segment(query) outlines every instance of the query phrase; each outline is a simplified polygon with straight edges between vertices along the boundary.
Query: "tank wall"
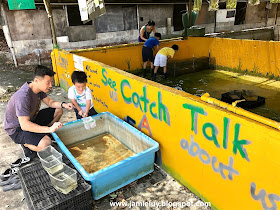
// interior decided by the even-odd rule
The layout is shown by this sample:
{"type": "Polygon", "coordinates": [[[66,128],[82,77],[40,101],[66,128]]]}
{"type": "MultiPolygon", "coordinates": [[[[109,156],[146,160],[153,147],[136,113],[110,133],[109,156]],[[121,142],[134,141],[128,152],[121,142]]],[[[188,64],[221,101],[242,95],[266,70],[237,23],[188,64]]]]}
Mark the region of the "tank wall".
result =
{"type": "Polygon", "coordinates": [[[137,153],[143,152],[144,151],[152,147],[153,145],[146,139],[146,135],[142,135],[134,130],[130,126],[126,126],[126,123],[123,121],[118,121],[114,119],[109,119],[108,122],[108,127],[109,133],[113,136],[124,145],[129,148],[132,152],[137,153]]]}
{"type": "MultiPolygon", "coordinates": [[[[172,40],[166,41],[164,40],[160,42],[160,48],[165,47],[170,47],[174,44],[179,45],[179,51],[175,54],[174,58],[169,60],[169,62],[184,61],[195,58],[209,57],[212,66],[218,69],[224,69],[238,71],[240,72],[245,71],[270,76],[279,77],[280,71],[280,46],[279,42],[271,41],[267,41],[239,39],[211,38],[201,37],[190,37],[186,40],[172,40]]],[[[127,71],[132,71],[136,69],[142,69],[142,43],[134,44],[92,49],[73,51],[74,54],[88,58],[127,71]]]]}
{"type": "Polygon", "coordinates": [[[93,137],[96,136],[106,133],[109,131],[108,124],[108,119],[104,118],[104,115],[101,120],[100,116],[94,119],[96,119],[96,125],[95,127],[90,129],[86,129],[85,124],[84,126],[83,121],[75,121],[72,123],[70,123],[57,131],[56,132],[56,133],[64,145],[68,146],[93,137]]]}
{"type": "MultiPolygon", "coordinates": [[[[143,44],[139,43],[137,44],[132,44],[116,46],[83,50],[73,51],[74,54],[88,58],[120,69],[128,71],[132,71],[136,69],[142,69],[142,50],[143,44]]],[[[179,52],[175,53],[174,58],[169,60],[171,62],[180,61],[184,61],[191,58],[192,60],[193,56],[198,58],[201,57],[209,56],[209,40],[202,38],[198,38],[191,41],[178,39],[173,40],[165,41],[164,40],[160,42],[160,48],[167,47],[171,47],[173,44],[177,44],[179,47],[179,52]],[[195,46],[201,46],[198,48],[195,46]]]]}

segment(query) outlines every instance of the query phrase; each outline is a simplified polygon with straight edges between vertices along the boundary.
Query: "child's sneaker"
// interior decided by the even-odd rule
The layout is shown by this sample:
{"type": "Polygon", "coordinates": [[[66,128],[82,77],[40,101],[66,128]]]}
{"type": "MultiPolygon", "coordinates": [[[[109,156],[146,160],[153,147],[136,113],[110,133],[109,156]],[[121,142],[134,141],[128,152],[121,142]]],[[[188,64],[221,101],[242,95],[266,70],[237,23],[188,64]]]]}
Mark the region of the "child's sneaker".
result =
{"type": "Polygon", "coordinates": [[[156,73],[154,73],[153,76],[152,80],[155,81],[156,81],[156,73]]]}

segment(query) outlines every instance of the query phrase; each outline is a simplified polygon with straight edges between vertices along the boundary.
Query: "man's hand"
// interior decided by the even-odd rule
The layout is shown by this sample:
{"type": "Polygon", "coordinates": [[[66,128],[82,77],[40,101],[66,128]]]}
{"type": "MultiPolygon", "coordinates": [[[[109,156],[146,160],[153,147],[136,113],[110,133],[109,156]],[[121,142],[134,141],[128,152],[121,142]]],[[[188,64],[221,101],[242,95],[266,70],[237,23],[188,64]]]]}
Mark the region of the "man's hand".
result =
{"type": "Polygon", "coordinates": [[[65,103],[64,102],[63,107],[69,110],[72,110],[73,108],[73,104],[71,103],[65,103]]]}
{"type": "Polygon", "coordinates": [[[61,122],[55,122],[50,128],[49,126],[50,132],[50,133],[54,132],[63,126],[61,122]]]}

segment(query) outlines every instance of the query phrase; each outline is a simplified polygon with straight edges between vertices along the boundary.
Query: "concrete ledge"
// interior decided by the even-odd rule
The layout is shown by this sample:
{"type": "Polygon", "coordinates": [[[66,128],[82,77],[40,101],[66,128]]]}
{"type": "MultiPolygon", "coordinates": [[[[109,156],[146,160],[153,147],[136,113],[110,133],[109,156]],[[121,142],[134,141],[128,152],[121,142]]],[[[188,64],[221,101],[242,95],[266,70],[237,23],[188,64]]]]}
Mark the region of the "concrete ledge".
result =
{"type": "Polygon", "coordinates": [[[280,81],[272,80],[267,78],[254,76],[248,75],[243,75],[239,73],[222,70],[215,70],[224,74],[225,74],[241,79],[251,83],[257,84],[257,85],[262,87],[263,88],[276,90],[280,91],[280,81]]]}
{"type": "Polygon", "coordinates": [[[211,37],[230,38],[235,39],[244,39],[263,40],[274,40],[274,27],[261,27],[263,28],[258,28],[246,29],[238,31],[234,31],[217,33],[209,33],[204,36],[211,37]]]}

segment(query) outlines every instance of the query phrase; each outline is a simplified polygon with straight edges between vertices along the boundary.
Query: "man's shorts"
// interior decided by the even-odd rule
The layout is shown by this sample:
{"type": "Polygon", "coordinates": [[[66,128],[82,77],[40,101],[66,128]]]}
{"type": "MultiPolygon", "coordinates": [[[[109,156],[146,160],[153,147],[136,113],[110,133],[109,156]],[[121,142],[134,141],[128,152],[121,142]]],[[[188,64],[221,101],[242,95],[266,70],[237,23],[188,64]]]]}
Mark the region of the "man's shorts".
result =
{"type": "Polygon", "coordinates": [[[143,46],[142,51],[142,56],[143,62],[145,62],[149,60],[151,62],[153,62],[154,61],[153,52],[152,48],[145,46],[143,46]]]}
{"type": "Polygon", "coordinates": [[[164,55],[157,53],[156,58],[155,56],[154,66],[158,66],[163,67],[167,65],[167,57],[164,55]]]}
{"type": "MultiPolygon", "coordinates": [[[[20,128],[22,127],[18,127],[15,132],[14,134],[10,135],[11,138],[15,143],[20,144],[29,144],[37,146],[41,140],[45,135],[48,135],[45,133],[35,133],[27,131],[24,131],[20,128]]],[[[55,108],[48,108],[40,110],[36,118],[33,122],[37,124],[42,126],[46,126],[53,120],[54,116],[55,108]]]]}

